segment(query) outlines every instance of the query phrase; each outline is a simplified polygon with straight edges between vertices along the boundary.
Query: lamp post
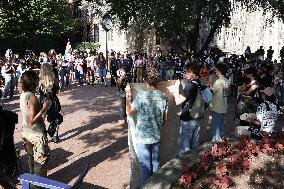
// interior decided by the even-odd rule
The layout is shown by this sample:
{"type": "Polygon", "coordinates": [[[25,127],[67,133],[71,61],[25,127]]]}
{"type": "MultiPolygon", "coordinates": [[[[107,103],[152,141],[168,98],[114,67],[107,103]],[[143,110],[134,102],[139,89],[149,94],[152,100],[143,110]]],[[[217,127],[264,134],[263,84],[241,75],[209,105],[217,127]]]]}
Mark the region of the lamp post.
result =
{"type": "Polygon", "coordinates": [[[110,19],[106,18],[104,20],[103,18],[102,25],[103,28],[106,32],[106,62],[108,66],[108,42],[107,35],[108,37],[108,32],[112,27],[112,21],[110,19]]]}

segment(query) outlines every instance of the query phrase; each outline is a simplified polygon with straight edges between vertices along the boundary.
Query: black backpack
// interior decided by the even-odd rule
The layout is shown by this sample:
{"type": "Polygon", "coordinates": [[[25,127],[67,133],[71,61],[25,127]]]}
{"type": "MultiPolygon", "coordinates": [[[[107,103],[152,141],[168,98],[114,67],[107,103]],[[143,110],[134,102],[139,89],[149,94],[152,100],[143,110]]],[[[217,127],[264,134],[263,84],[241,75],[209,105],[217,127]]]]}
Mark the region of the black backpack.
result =
{"type": "Polygon", "coordinates": [[[55,95],[57,94],[52,94],[50,99],[51,101],[51,105],[47,112],[47,119],[49,123],[51,123],[57,121],[57,124],[60,125],[63,121],[62,116],[59,112],[61,111],[61,107],[60,102],[57,96],[55,95]]]}

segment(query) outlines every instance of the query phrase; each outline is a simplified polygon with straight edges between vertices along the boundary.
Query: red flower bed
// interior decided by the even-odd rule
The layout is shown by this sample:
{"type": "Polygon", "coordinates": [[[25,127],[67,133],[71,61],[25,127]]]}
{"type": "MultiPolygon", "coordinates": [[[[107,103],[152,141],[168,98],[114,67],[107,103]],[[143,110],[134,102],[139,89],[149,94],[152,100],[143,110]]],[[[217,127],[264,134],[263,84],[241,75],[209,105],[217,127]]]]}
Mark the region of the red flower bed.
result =
{"type": "Polygon", "coordinates": [[[234,145],[230,143],[226,140],[219,144],[213,144],[211,150],[205,151],[201,155],[199,160],[190,167],[187,163],[184,163],[182,169],[183,173],[173,186],[172,189],[187,188],[203,188],[228,188],[235,184],[230,176],[243,174],[249,170],[252,162],[261,154],[272,156],[277,154],[284,155],[284,134],[281,133],[276,135],[270,136],[263,136],[262,140],[257,142],[252,141],[248,136],[244,136],[237,141],[234,145]]]}

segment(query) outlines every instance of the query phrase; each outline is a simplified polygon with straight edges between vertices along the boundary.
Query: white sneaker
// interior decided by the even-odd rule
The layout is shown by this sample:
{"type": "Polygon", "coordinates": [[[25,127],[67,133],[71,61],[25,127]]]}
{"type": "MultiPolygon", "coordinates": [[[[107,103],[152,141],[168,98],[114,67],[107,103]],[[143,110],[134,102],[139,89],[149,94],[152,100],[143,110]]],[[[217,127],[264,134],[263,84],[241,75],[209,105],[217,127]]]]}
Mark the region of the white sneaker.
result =
{"type": "Polygon", "coordinates": [[[213,143],[217,142],[217,139],[215,138],[213,138],[211,142],[213,143]]]}

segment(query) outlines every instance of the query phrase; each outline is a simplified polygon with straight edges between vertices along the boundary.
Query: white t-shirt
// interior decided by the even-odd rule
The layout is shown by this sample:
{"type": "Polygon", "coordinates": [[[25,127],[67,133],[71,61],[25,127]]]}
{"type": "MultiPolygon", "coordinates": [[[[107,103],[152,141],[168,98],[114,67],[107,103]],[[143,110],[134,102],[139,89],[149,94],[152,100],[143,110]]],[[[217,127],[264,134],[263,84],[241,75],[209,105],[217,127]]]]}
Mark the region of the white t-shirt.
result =
{"type": "Polygon", "coordinates": [[[88,56],[86,59],[87,63],[87,67],[92,67],[90,68],[94,67],[94,60],[93,56],[88,56]]]}
{"type": "Polygon", "coordinates": [[[135,61],[135,66],[134,64],[135,68],[139,67],[137,68],[142,68],[144,65],[144,61],[143,60],[139,60],[139,59],[135,61]]]}
{"type": "Polygon", "coordinates": [[[258,121],[260,121],[261,125],[261,130],[264,131],[268,132],[272,132],[279,115],[279,111],[277,110],[277,106],[274,104],[268,101],[266,101],[266,103],[264,102],[260,104],[257,108],[256,116],[258,121]],[[267,103],[270,109],[268,112],[266,104],[267,103]]]}
{"type": "Polygon", "coordinates": [[[126,73],[125,72],[123,69],[119,69],[117,72],[117,76],[120,77],[121,76],[125,76],[126,73]]]}

